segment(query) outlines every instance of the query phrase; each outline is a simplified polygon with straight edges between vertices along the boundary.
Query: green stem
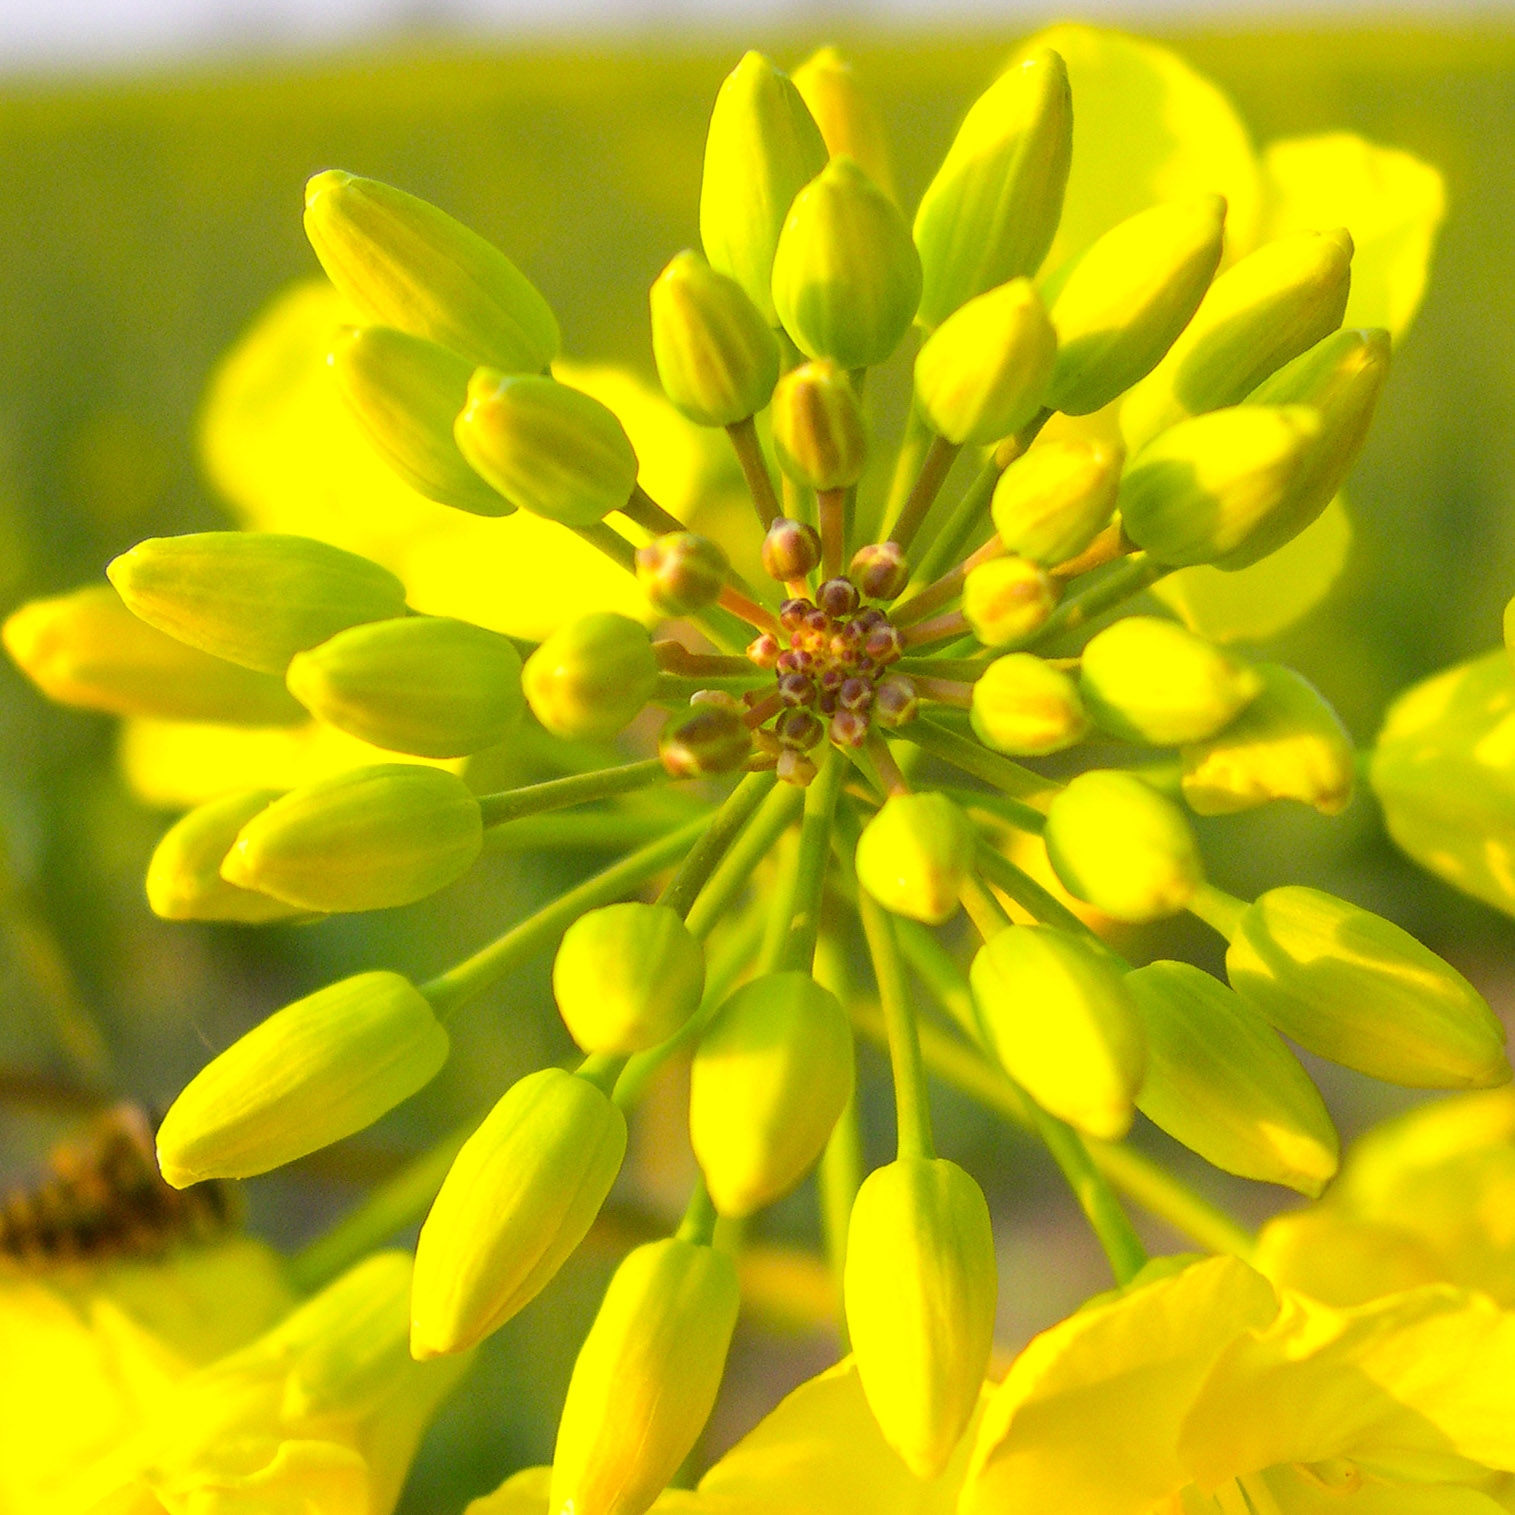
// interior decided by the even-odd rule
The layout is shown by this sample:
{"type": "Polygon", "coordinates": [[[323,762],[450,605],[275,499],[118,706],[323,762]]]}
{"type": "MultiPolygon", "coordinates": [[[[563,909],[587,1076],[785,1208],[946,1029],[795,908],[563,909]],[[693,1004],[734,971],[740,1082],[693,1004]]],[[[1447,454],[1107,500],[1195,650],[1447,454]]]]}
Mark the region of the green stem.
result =
{"type": "MultiPolygon", "coordinates": [[[[860,1122],[855,1088],[828,1140],[818,1168],[817,1179],[822,1229],[826,1254],[838,1301],[842,1300],[848,1233],[852,1208],[863,1178],[863,1159],[860,1122]]],[[[837,1326],[844,1354],[849,1346],[844,1310],[837,1311],[837,1326]]]]}
{"type": "Polygon", "coordinates": [[[974,809],[1006,822],[1018,830],[1033,834],[1040,834],[1044,828],[1045,816],[1039,811],[1024,803],[997,792],[992,793],[943,785],[938,789],[965,809],[974,809]]]}
{"type": "Polygon", "coordinates": [[[1046,645],[1061,634],[1080,629],[1102,614],[1146,589],[1170,572],[1170,568],[1139,552],[1128,558],[1097,583],[1081,594],[1065,600],[1043,625],[1028,646],[1046,645]]]}
{"type": "Polygon", "coordinates": [[[947,729],[926,717],[918,717],[914,721],[897,729],[893,735],[909,741],[1014,798],[1023,800],[1040,810],[1060,786],[1048,779],[947,729]]]}
{"type": "Polygon", "coordinates": [[[925,419],[912,402],[907,418],[880,524],[887,522],[891,528],[903,509],[918,476],[933,435],[925,419]]]}
{"type": "Polygon", "coordinates": [[[1186,907],[1189,912],[1210,926],[1229,942],[1234,938],[1242,917],[1249,908],[1247,903],[1206,882],[1200,885],[1186,907]]]}
{"type": "Polygon", "coordinates": [[[485,851],[490,854],[539,850],[578,850],[618,852],[640,846],[665,834],[670,823],[666,816],[612,811],[556,813],[528,817],[492,829],[485,835],[485,851]]]}
{"type": "Polygon", "coordinates": [[[557,779],[482,796],[479,800],[484,826],[493,827],[519,818],[628,792],[668,781],[671,776],[657,757],[648,760],[557,779]]]}
{"type": "Polygon", "coordinates": [[[980,837],[977,852],[977,865],[993,885],[1042,922],[1097,943],[1105,952],[1110,950],[1085,922],[1034,879],[998,851],[985,839],[980,837]]]}
{"type": "Polygon", "coordinates": [[[818,774],[805,793],[804,810],[793,875],[785,898],[787,931],[779,956],[778,969],[810,971],[817,939],[824,880],[834,814],[846,766],[844,758],[834,750],[827,750],[818,774]]]}
{"type": "Polygon", "coordinates": [[[991,454],[962,497],[953,508],[936,537],[917,565],[913,577],[924,586],[939,578],[962,553],[962,547],[978,525],[983,521],[1002,471],[991,454]]]}
{"type": "Polygon", "coordinates": [[[655,537],[661,535],[685,532],[688,528],[636,484],[631,496],[620,512],[655,537]]]}
{"type": "Polygon", "coordinates": [[[919,1037],[891,916],[863,889],[858,890],[858,909],[871,957],[887,1034],[896,1103],[899,1158],[931,1159],[935,1155],[930,1123],[929,1104],[919,1037]]]}
{"type": "Polygon", "coordinates": [[[695,900],[736,838],[775,782],[774,774],[758,772],[746,775],[734,788],[709,822],[708,826],[663,891],[659,901],[686,918],[695,900]]]}
{"type": "Polygon", "coordinates": [[[754,872],[792,822],[802,802],[803,792],[790,785],[782,783],[767,792],[754,818],[731,847],[687,912],[686,924],[693,935],[702,940],[726,913],[744,889],[750,885],[754,872]]]}
{"type": "Polygon", "coordinates": [[[683,1218],[676,1233],[679,1239],[707,1246],[713,1243],[718,1216],[702,1174],[698,1174],[683,1218]]]}
{"type": "Polygon", "coordinates": [[[938,435],[933,436],[912,490],[890,532],[890,539],[907,551],[925,519],[961,449],[960,444],[955,444],[938,435]]]}
{"type": "Polygon", "coordinates": [[[744,476],[761,524],[765,531],[779,515],[779,508],[768,466],[757,437],[753,418],[749,417],[726,428],[744,476]]]}

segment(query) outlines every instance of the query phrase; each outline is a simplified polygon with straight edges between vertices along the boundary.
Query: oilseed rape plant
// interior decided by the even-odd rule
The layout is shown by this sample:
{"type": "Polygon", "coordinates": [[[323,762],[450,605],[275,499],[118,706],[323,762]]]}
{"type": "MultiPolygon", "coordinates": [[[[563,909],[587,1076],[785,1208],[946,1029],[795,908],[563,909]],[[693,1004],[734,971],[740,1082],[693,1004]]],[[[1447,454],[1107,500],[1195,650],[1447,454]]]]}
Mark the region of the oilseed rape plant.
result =
{"type": "MultiPolygon", "coordinates": [[[[789,73],[749,52],[715,96],[699,193],[699,248],[676,252],[649,290],[650,347],[662,392],[562,360],[556,315],[507,253],[407,190],[330,168],[308,182],[304,228],[328,282],[285,297],[268,337],[320,356],[280,423],[348,438],[328,482],[270,506],[256,481],[232,492],[252,529],[149,539],[112,561],[107,583],[21,608],[4,629],[11,656],[53,698],[128,717],[138,778],[189,732],[249,781],[197,799],[152,855],[147,897],[163,918],[263,925],[406,905],[439,892],[537,822],[536,846],[609,848],[614,860],[429,981],[365,967],[274,1012],[189,1081],[156,1131],[161,1176],[178,1189],[257,1176],[365,1129],[427,1085],[449,1060],[457,1017],[540,955],[577,1056],[511,1084],[386,1234],[420,1220],[415,1252],[362,1257],[267,1332],[187,1374],[98,1467],[96,1510],[388,1512],[423,1428],[475,1349],[544,1290],[592,1229],[622,1169],[638,1104],[664,1065],[685,1063],[695,1182],[682,1221],[620,1261],[572,1369],[551,1468],[527,1469],[472,1506],[475,1515],[640,1515],[644,1510],[1272,1515],[1515,1510],[1515,1285],[1507,1249],[1458,1219],[1455,1195],[1504,1171],[1465,1161],[1433,1204],[1447,1161],[1507,1133],[1508,1099],[1477,1094],[1400,1142],[1431,1154],[1417,1179],[1353,1177],[1258,1239],[1123,1141],[1138,1113],[1220,1170],[1320,1197],[1339,1169],[1334,1121],[1292,1046],[1414,1090],[1487,1090],[1511,1078],[1502,1027],[1474,986],[1402,928],[1352,902],[1285,879],[1248,901],[1212,881],[1193,819],[1294,802],[1336,816],[1352,797],[1359,761],[1340,719],[1302,674],[1243,650],[1300,617],[1331,587],[1351,532],[1341,494],[1420,296],[1442,201],[1433,169],[1344,134],[1275,143],[1259,158],[1224,97],[1164,48],[1072,25],[1031,38],[971,108],[912,214],[899,199],[878,115],[832,49],[789,73]],[[993,1362],[999,1263],[984,1190],[936,1144],[927,1076],[957,1085],[1046,1144],[1106,1254],[1115,1285],[1002,1368],[993,1362]],[[741,1303],[737,1255],[746,1222],[814,1176],[849,1349],[687,1488],[675,1489],[715,1405],[741,1303]],[[861,1172],[855,1036],[887,1047],[896,1116],[894,1160],[861,1172]],[[1188,914],[1225,941],[1225,978],[1180,960],[1127,961],[1130,929],[1188,914]],[[1150,1259],[1123,1207],[1122,1191],[1213,1254],[1150,1259]],[[887,447],[889,366],[907,368],[911,403],[887,447]],[[483,757],[517,753],[532,781],[489,789],[483,757]],[[348,456],[372,508],[334,508],[348,456]],[[310,764],[268,761],[296,730],[310,764]]],[[[1514,910],[1498,793],[1445,775],[1488,761],[1482,728],[1508,706],[1512,669],[1503,653],[1403,698],[1368,765],[1396,840],[1437,873],[1514,910]]],[[[207,425],[216,442],[246,351],[219,378],[207,425]]]]}

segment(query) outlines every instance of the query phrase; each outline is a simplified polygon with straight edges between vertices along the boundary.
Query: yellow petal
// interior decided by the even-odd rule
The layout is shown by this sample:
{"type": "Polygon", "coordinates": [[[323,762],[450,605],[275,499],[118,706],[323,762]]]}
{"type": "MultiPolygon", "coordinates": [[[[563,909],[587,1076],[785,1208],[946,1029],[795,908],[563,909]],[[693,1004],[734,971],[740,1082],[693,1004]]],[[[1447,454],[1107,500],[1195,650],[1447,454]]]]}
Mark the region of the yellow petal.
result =
{"type": "Polygon", "coordinates": [[[1497,1515],[1504,1508],[1483,1492],[1466,1486],[1390,1483],[1356,1473],[1352,1481],[1358,1485],[1347,1489],[1334,1487],[1305,1468],[1283,1467],[1269,1470],[1248,1484],[1261,1487],[1273,1500],[1280,1515],[1497,1515]]]}

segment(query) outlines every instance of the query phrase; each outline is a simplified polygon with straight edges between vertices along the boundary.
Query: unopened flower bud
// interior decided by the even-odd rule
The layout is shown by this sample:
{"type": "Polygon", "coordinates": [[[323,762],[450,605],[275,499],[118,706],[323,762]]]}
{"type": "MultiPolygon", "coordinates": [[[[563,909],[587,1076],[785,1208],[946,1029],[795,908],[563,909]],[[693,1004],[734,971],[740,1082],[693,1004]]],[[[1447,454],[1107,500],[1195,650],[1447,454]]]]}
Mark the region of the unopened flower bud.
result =
{"type": "Polygon", "coordinates": [[[751,734],[739,710],[703,703],[694,706],[686,713],[672,715],[659,738],[659,755],[667,771],[677,778],[696,778],[731,772],[741,767],[751,755],[752,743],[751,734]]]}
{"type": "Polygon", "coordinates": [[[910,569],[904,551],[897,543],[888,541],[863,545],[853,555],[848,574],[865,598],[888,601],[896,598],[907,585],[910,569]]]}
{"type": "Polygon", "coordinates": [[[916,717],[920,703],[917,686],[908,676],[893,674],[879,681],[875,688],[873,711],[874,718],[887,728],[894,728],[906,725],[916,717]]]}
{"type": "Polygon", "coordinates": [[[776,764],[776,772],[779,779],[797,787],[807,787],[816,777],[818,769],[814,761],[800,751],[789,749],[779,754],[776,764]]]}
{"type": "Polygon", "coordinates": [[[781,714],[775,724],[775,732],[778,740],[784,748],[800,752],[809,751],[817,745],[825,734],[825,728],[817,716],[807,709],[792,709],[781,714]]]}
{"type": "Polygon", "coordinates": [[[822,548],[818,533],[806,523],[786,517],[778,517],[769,527],[762,544],[761,555],[764,569],[772,577],[783,582],[800,581],[820,564],[822,548]]]}
{"type": "Polygon", "coordinates": [[[840,748],[861,748],[868,738],[870,727],[868,716],[860,710],[836,708],[828,729],[828,734],[833,744],[840,748]]]}
{"type": "Polygon", "coordinates": [[[637,551],[635,559],[638,579],[654,609],[666,616],[680,616],[709,606],[717,600],[726,583],[730,565],[725,551],[712,540],[691,532],[672,532],[658,536],[637,551]]]}
{"type": "Polygon", "coordinates": [[[1009,551],[1049,567],[1065,561],[1083,551],[1112,517],[1125,456],[1117,444],[1081,439],[1041,441],[1007,466],[995,487],[991,509],[997,533],[1009,551]]]}
{"type": "Polygon", "coordinates": [[[1083,740],[1090,726],[1076,684],[1067,674],[1030,653],[1012,653],[992,661],[974,684],[970,714],[971,725],[981,741],[998,752],[1037,757],[1062,750],[1083,740]]]}
{"type": "Polygon", "coordinates": [[[834,47],[822,47],[793,73],[793,81],[821,132],[830,156],[847,156],[855,160],[882,190],[894,197],[894,184],[882,123],[872,100],[861,90],[851,66],[834,47]]]}
{"type": "Polygon", "coordinates": [[[860,598],[857,588],[847,577],[842,576],[823,581],[816,593],[817,604],[827,615],[838,619],[849,616],[858,609],[860,598]]]}
{"type": "Polygon", "coordinates": [[[782,645],[773,634],[764,632],[750,643],[745,650],[745,654],[756,666],[765,670],[771,670],[776,667],[779,658],[783,651],[782,645]]]}
{"type": "Polygon", "coordinates": [[[656,688],[658,670],[648,631],[630,618],[609,612],[595,612],[571,622],[549,636],[525,662],[522,685],[534,715],[552,734],[571,739],[608,739],[629,723],[644,707],[656,688]]]}
{"type": "Polygon", "coordinates": [[[963,585],[963,612],[978,640],[987,646],[1010,646],[1027,640],[1048,620],[1060,597],[1060,587],[1040,565],[1025,557],[1002,556],[981,564],[969,572],[963,585]]]}
{"type": "Polygon", "coordinates": [[[773,394],[771,415],[775,448],[783,470],[799,483],[826,491],[849,487],[861,478],[867,459],[867,431],[862,406],[846,372],[834,362],[823,360],[800,365],[782,378],[773,394]]]}
{"type": "Polygon", "coordinates": [[[863,829],[855,851],[858,881],[886,910],[934,925],[944,923],[958,911],[960,894],[973,863],[974,835],[970,822],[958,806],[940,792],[892,795],[863,829]]]}

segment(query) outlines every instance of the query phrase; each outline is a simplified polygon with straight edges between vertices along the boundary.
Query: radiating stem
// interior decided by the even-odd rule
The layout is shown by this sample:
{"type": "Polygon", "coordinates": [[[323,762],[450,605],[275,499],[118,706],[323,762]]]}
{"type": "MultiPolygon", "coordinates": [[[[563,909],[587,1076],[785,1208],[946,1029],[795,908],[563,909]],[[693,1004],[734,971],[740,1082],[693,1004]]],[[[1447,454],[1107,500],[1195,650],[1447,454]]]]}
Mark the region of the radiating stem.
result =
{"type": "Polygon", "coordinates": [[[820,537],[822,544],[822,575],[828,580],[841,574],[844,564],[846,537],[846,511],[848,491],[844,489],[820,490],[817,495],[820,537]]]}
{"type": "Polygon", "coordinates": [[[915,574],[917,580],[930,581],[945,572],[985,520],[992,496],[1002,470],[991,455],[941,526],[929,548],[921,555],[915,574]]]}
{"type": "Polygon", "coordinates": [[[779,622],[772,612],[732,585],[728,584],[722,588],[718,601],[720,606],[759,630],[777,635],[781,632],[779,622]]]}
{"type": "Polygon", "coordinates": [[[928,424],[918,408],[912,403],[909,410],[880,524],[897,520],[920,472],[933,435],[928,424]]]}
{"type": "Polygon", "coordinates": [[[865,889],[859,889],[857,904],[874,969],[887,1036],[894,1085],[900,1159],[930,1159],[935,1155],[930,1123],[929,1104],[919,1037],[892,918],[865,889]]]}
{"type": "Polygon", "coordinates": [[[485,834],[484,851],[489,854],[544,850],[619,852],[659,839],[667,832],[669,820],[666,816],[618,810],[532,815],[491,829],[485,834]]]}
{"type": "Polygon", "coordinates": [[[1056,783],[939,725],[927,717],[918,717],[907,725],[898,728],[896,735],[910,741],[1006,794],[1026,801],[1039,809],[1059,787],[1056,783]]]}
{"type": "Polygon", "coordinates": [[[903,549],[908,550],[941,488],[961,448],[940,436],[934,436],[924,458],[920,472],[900,514],[889,532],[889,538],[903,549]]]}
{"type": "Polygon", "coordinates": [[[687,527],[645,492],[641,485],[636,484],[631,496],[620,512],[654,536],[685,532],[687,527]]]}
{"type": "MultiPolygon", "coordinates": [[[[847,1243],[851,1210],[863,1177],[862,1141],[855,1088],[828,1140],[819,1165],[817,1177],[824,1245],[838,1300],[842,1299],[847,1243]]],[[[844,1312],[839,1310],[837,1324],[844,1353],[848,1347],[848,1336],[844,1312]]]]}
{"type": "Polygon", "coordinates": [[[869,733],[865,749],[873,761],[880,780],[883,793],[888,797],[910,793],[910,786],[883,737],[876,730],[869,733]]]}
{"type": "Polygon", "coordinates": [[[1053,579],[1068,580],[1083,575],[1138,550],[1124,535],[1121,524],[1117,521],[1104,528],[1080,554],[1052,567],[1049,571],[1053,579]]]}
{"type": "Polygon", "coordinates": [[[1100,943],[1103,950],[1109,950],[1085,922],[1034,879],[998,851],[981,837],[976,855],[978,866],[995,886],[1042,922],[1100,943]]]}
{"type": "Polygon", "coordinates": [[[753,773],[744,777],[733,789],[708,823],[708,827],[695,844],[661,894],[659,901],[686,918],[696,898],[776,780],[772,773],[753,773]]]}
{"type": "Polygon", "coordinates": [[[750,417],[726,428],[743,473],[760,522],[765,532],[780,513],[771,475],[756,434],[754,419],[750,417]]]}
{"type": "Polygon", "coordinates": [[[491,827],[519,818],[632,791],[669,781],[671,777],[658,757],[643,761],[589,772],[481,796],[479,800],[484,826],[491,827]]]}
{"type": "Polygon", "coordinates": [[[973,684],[922,674],[914,674],[912,679],[919,694],[927,699],[962,709],[971,709],[973,697],[973,684]]]}
{"type": "Polygon", "coordinates": [[[755,871],[793,821],[803,801],[803,792],[788,783],[771,788],[762,801],[755,816],[728,851],[688,910],[686,924],[695,937],[704,938],[750,884],[755,871]]]}
{"type": "Polygon", "coordinates": [[[908,627],[901,639],[905,647],[921,646],[959,636],[970,629],[969,623],[961,610],[946,612],[908,627]]]}
{"type": "Polygon", "coordinates": [[[697,1172],[690,1200],[676,1234],[680,1240],[708,1246],[713,1242],[718,1217],[704,1180],[703,1174],[697,1172]]]}
{"type": "Polygon", "coordinates": [[[660,669],[675,675],[691,678],[768,678],[767,674],[742,655],[700,653],[691,651],[676,640],[664,639],[653,642],[653,650],[660,669]]]}
{"type": "Polygon", "coordinates": [[[1189,912],[1209,925],[1229,942],[1235,935],[1242,917],[1249,907],[1246,901],[1237,898],[1207,882],[1200,885],[1188,903],[1187,908],[1189,912]]]}
{"type": "Polygon", "coordinates": [[[891,610],[890,618],[896,626],[910,625],[947,605],[960,594],[967,576],[972,570],[1005,554],[1007,550],[996,535],[952,569],[891,610]]]}
{"type": "Polygon", "coordinates": [[[972,682],[982,676],[988,666],[985,660],[978,658],[954,658],[924,655],[920,656],[905,656],[898,660],[893,670],[913,677],[919,674],[972,682]]]}
{"type": "Polygon", "coordinates": [[[1098,583],[1081,594],[1065,600],[1041,627],[1030,645],[1046,644],[1061,634],[1079,629],[1110,609],[1148,588],[1171,571],[1168,566],[1158,563],[1143,552],[1134,553],[1098,583]]]}
{"type": "Polygon", "coordinates": [[[818,773],[806,791],[800,837],[793,876],[784,902],[788,927],[778,964],[781,969],[809,971],[814,954],[833,820],[846,762],[835,750],[827,750],[818,773]]]}

